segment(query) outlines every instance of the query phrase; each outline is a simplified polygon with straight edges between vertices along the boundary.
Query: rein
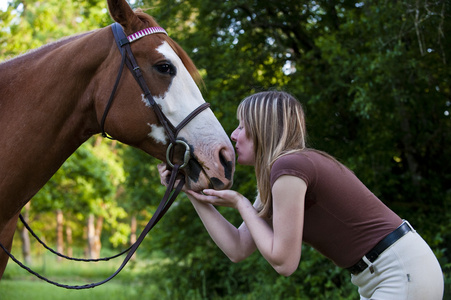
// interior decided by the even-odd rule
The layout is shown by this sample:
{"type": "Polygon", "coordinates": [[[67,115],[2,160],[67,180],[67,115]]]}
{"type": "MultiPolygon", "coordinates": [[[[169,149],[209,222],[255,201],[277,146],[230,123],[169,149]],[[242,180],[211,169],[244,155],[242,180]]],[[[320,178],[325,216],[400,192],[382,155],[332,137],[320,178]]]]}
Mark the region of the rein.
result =
{"type": "MultiPolygon", "coordinates": [[[[121,265],[111,276],[104,280],[99,282],[82,285],[67,285],[56,282],[49,279],[32,270],[23,264],[16,258],[0,243],[0,247],[8,254],[10,258],[22,268],[40,279],[58,287],[77,290],[93,288],[101,285],[109,281],[119,274],[129,261],[140,245],[148,233],[162,217],[167,211],[181,190],[184,184],[184,180],[181,179],[171,197],[170,195],[171,191],[169,186],[174,186],[178,169],[178,165],[174,165],[174,170],[169,181],[168,188],[163,198],[154,214],[132,247],[121,253],[113,257],[95,260],[71,259],[74,260],[89,262],[104,260],[108,260],[121,255],[128,251],[128,253],[121,265]]],[[[54,254],[57,251],[51,250],[54,254]]],[[[67,257],[57,254],[60,256],[67,258],[67,257]]]]}
{"type": "Polygon", "coordinates": [[[147,35],[158,33],[163,33],[167,35],[166,31],[162,28],[158,27],[153,27],[142,30],[127,37],[122,28],[118,23],[113,23],[112,28],[113,34],[121,55],[121,62],[117,77],[101,121],[101,133],[104,138],[114,139],[105,132],[104,126],[107,115],[112,105],[117,88],[121,78],[124,65],[127,65],[144,94],[145,97],[154,111],[170,140],[166,153],[167,163],[172,169],[172,171],[165,194],[154,214],[134,244],[129,248],[117,255],[110,257],[98,259],[84,259],[68,257],[53,250],[43,243],[34,233],[20,214],[20,218],[24,225],[42,245],[53,253],[64,258],[71,260],[88,262],[99,261],[105,261],[119,256],[128,252],[128,253],[121,265],[111,276],[104,280],[99,282],[83,285],[67,285],[58,283],[48,279],[32,270],[23,264],[18,260],[0,243],[0,247],[6,252],[11,259],[21,267],[37,277],[51,284],[68,289],[84,289],[93,288],[109,281],[117,275],[125,266],[134,254],[150,230],[152,229],[168,210],[182,189],[185,182],[184,177],[181,178],[174,191],[173,191],[177,177],[181,169],[187,165],[191,155],[190,146],[184,141],[176,138],[179,132],[185,126],[195,117],[201,112],[209,107],[209,103],[204,103],[198,107],[175,127],[164,114],[153,98],[131,50],[130,43],[147,35]],[[182,165],[171,162],[173,154],[173,148],[178,144],[185,146],[185,151],[182,165]]]}

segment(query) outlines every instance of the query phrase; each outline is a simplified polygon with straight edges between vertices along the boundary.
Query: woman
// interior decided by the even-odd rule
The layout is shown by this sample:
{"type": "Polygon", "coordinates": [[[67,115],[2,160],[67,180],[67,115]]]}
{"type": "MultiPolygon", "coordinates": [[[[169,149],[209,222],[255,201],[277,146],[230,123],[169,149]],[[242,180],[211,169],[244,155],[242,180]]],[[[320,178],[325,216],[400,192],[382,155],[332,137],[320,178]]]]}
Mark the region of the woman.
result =
{"type": "MultiPolygon", "coordinates": [[[[340,267],[350,269],[352,282],[359,287],[360,299],[442,299],[444,282],[440,266],[431,249],[409,224],[384,205],[374,194],[370,192],[350,170],[326,153],[306,147],[306,135],[304,113],[301,104],[288,93],[271,91],[255,94],[243,100],[237,110],[239,125],[230,138],[236,143],[237,163],[254,166],[257,179],[258,195],[253,205],[243,195],[231,190],[219,191],[208,189],[200,193],[187,190],[186,192],[212,239],[233,262],[241,261],[257,249],[279,274],[288,276],[296,270],[300,262],[302,242],[308,243],[340,267]],[[225,206],[237,209],[244,221],[239,228],[232,226],[213,206],[225,206]]],[[[170,174],[163,164],[158,167],[163,179],[170,174]]]]}

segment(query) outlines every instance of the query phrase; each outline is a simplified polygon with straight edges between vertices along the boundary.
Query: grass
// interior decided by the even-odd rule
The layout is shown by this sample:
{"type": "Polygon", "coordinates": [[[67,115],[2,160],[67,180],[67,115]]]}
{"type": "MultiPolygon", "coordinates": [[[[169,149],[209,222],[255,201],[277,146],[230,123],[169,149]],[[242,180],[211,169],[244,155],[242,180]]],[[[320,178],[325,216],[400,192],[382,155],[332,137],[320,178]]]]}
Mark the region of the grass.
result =
{"type": "MultiPolygon", "coordinates": [[[[97,300],[106,299],[110,300],[129,299],[165,299],[157,285],[149,286],[142,281],[143,276],[152,268],[151,262],[131,262],[114,278],[103,285],[94,288],[82,290],[71,290],[55,286],[41,280],[21,268],[10,260],[0,283],[0,300],[26,300],[30,299],[37,300],[61,300],[97,300]]],[[[55,258],[47,255],[42,260],[34,259],[33,270],[53,281],[68,285],[82,285],[94,282],[98,282],[107,278],[115,272],[122,262],[121,257],[111,262],[90,263],[61,261],[57,262],[55,258]]]]}
{"type": "Polygon", "coordinates": [[[126,287],[124,285],[116,283],[112,283],[92,289],[86,290],[67,290],[52,286],[40,281],[26,280],[2,280],[0,284],[0,294],[2,300],[26,300],[30,299],[37,300],[62,300],[80,300],[109,299],[113,300],[118,299],[147,299],[144,296],[130,286],[126,287]]]}

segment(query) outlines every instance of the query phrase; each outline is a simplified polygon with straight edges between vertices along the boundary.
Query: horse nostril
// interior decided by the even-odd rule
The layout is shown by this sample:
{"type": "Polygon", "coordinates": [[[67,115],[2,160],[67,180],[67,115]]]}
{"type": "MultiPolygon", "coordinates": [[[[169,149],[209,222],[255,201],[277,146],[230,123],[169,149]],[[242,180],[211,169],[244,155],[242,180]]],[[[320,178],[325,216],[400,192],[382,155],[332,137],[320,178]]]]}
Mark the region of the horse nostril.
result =
{"type": "Polygon", "coordinates": [[[224,175],[228,180],[232,180],[232,178],[234,167],[234,154],[229,152],[232,152],[226,148],[224,148],[219,151],[219,158],[220,162],[224,169],[224,175]]]}
{"type": "Polygon", "coordinates": [[[209,183],[211,183],[209,187],[209,188],[218,189],[223,189],[224,187],[224,183],[222,181],[215,177],[213,177],[209,180],[212,181],[209,183]]]}

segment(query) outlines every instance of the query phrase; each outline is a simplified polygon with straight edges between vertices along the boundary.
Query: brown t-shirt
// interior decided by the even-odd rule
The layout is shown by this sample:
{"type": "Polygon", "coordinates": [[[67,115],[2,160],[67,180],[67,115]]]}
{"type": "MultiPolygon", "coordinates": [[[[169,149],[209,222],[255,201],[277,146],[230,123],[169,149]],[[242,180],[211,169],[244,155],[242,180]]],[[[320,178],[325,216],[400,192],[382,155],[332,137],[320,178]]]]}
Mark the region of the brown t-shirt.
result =
{"type": "Polygon", "coordinates": [[[286,155],[276,160],[271,169],[271,188],[279,176],[290,175],[301,178],[307,185],[304,220],[303,241],[310,245],[341,267],[346,268],[353,265],[387,235],[399,226],[402,222],[401,218],[380,201],[348,168],[315,151],[306,150],[298,153],[286,155]]]}

